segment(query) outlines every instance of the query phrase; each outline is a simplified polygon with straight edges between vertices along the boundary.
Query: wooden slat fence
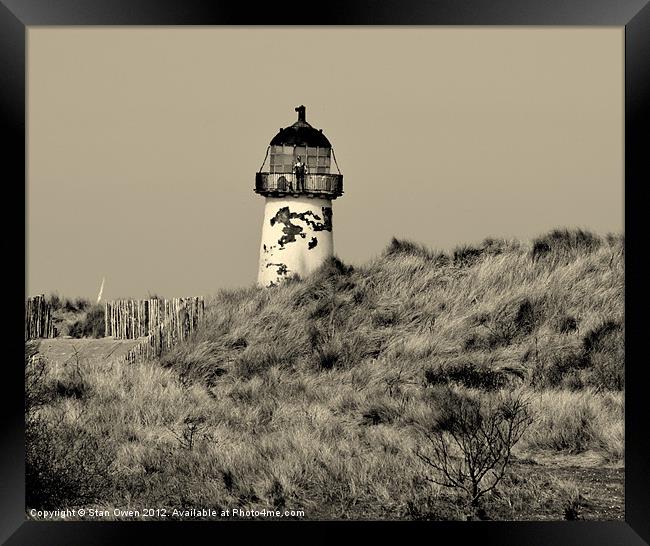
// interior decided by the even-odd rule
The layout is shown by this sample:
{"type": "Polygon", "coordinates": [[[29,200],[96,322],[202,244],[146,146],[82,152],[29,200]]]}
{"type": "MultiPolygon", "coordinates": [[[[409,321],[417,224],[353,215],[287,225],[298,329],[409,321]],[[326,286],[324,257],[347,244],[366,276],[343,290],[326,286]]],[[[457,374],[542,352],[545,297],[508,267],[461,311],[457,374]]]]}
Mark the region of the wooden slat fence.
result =
{"type": "Polygon", "coordinates": [[[52,310],[50,305],[46,300],[44,295],[39,295],[27,299],[25,303],[25,340],[41,338],[54,338],[54,328],[52,320],[52,310]]]}
{"type": "Polygon", "coordinates": [[[112,336],[118,339],[132,339],[146,337],[141,342],[117,360],[132,363],[157,357],[180,341],[187,339],[197,328],[204,318],[204,297],[194,298],[177,298],[170,300],[155,299],[147,300],[126,300],[105,302],[105,328],[106,336],[112,336]]]}
{"type": "Polygon", "coordinates": [[[105,303],[105,336],[120,339],[135,339],[153,334],[160,325],[165,325],[163,336],[168,337],[172,335],[180,339],[185,339],[198,325],[203,318],[204,310],[204,301],[203,297],[186,298],[137,300],[123,300],[109,301],[105,303]]]}

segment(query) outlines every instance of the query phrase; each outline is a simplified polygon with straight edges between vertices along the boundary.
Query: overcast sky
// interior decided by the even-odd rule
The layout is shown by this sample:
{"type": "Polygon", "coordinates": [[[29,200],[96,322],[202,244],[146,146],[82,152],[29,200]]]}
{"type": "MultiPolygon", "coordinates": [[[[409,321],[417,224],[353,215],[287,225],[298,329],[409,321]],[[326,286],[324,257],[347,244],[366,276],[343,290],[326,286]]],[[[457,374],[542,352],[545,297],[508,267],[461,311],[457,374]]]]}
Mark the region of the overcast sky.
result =
{"type": "Polygon", "coordinates": [[[264,199],[253,192],[254,176],[275,133],[296,120],[295,106],[307,105],[307,121],[323,130],[333,144],[344,177],[345,194],[334,202],[334,250],[345,262],[360,264],[382,251],[393,235],[443,249],[493,236],[529,238],[558,226],[578,226],[602,233],[623,231],[623,28],[478,28],[458,27],[222,28],[32,28],[28,29],[27,294],[58,292],[63,295],[95,297],[105,276],[104,298],[143,297],[152,292],[167,297],[211,294],[220,288],[249,285],[256,279],[264,199]]]}

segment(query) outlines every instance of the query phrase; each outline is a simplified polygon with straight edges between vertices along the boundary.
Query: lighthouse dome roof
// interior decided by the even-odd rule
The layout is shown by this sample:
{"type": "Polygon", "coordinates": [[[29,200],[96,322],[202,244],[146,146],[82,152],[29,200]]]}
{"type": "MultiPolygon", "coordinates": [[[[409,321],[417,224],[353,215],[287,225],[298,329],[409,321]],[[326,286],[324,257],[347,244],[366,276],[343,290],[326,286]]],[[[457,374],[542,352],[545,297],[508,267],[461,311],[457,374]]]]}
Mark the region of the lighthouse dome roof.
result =
{"type": "Polygon", "coordinates": [[[285,128],[281,129],[271,141],[269,145],[290,145],[316,147],[326,147],[331,148],[331,144],[322,131],[311,126],[306,120],[305,113],[306,109],[303,105],[294,109],[298,112],[298,120],[292,125],[285,128]]]}

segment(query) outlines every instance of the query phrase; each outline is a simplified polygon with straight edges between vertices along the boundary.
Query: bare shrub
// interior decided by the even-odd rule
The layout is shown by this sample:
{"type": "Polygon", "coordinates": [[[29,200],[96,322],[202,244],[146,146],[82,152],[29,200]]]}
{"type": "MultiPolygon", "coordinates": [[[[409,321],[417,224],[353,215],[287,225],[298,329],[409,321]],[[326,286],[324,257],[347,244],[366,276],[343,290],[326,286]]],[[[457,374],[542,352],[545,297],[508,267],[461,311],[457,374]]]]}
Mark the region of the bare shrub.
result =
{"type": "Polygon", "coordinates": [[[492,397],[472,397],[458,394],[450,389],[445,389],[439,399],[438,415],[429,426],[420,427],[420,431],[428,442],[426,450],[418,449],[415,454],[429,468],[435,471],[433,476],[424,476],[428,480],[438,485],[463,491],[475,512],[481,509],[481,499],[485,494],[494,489],[504,476],[511,459],[511,450],[533,421],[527,404],[521,396],[503,395],[492,397]]]}

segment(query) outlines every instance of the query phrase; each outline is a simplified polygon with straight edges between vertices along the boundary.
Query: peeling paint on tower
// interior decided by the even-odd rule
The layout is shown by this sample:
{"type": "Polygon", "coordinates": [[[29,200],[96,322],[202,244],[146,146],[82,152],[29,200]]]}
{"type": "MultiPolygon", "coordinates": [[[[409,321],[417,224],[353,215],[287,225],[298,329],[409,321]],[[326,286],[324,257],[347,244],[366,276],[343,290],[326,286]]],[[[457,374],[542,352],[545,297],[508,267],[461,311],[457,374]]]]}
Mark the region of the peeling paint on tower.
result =
{"type": "Polygon", "coordinates": [[[283,199],[270,197],[266,199],[260,257],[260,268],[258,278],[260,284],[267,286],[287,277],[289,273],[296,273],[303,277],[314,271],[325,259],[333,254],[333,237],[331,208],[326,200],[302,196],[283,199]]]}
{"type": "Polygon", "coordinates": [[[289,271],[286,265],[287,264],[279,263],[269,263],[265,265],[268,268],[273,266],[277,266],[277,270],[276,271],[278,276],[282,276],[287,275],[289,271]]]}
{"type": "MultiPolygon", "coordinates": [[[[322,207],[324,221],[310,210],[302,212],[291,212],[289,206],[281,208],[274,217],[269,220],[272,227],[279,223],[283,224],[282,231],[283,235],[278,241],[278,246],[283,247],[289,243],[296,241],[296,235],[304,239],[306,235],[303,227],[292,222],[291,220],[299,220],[303,222],[314,231],[332,231],[332,211],[331,207],[322,207]]],[[[312,237],[312,241],[317,240],[312,237]]]]}

